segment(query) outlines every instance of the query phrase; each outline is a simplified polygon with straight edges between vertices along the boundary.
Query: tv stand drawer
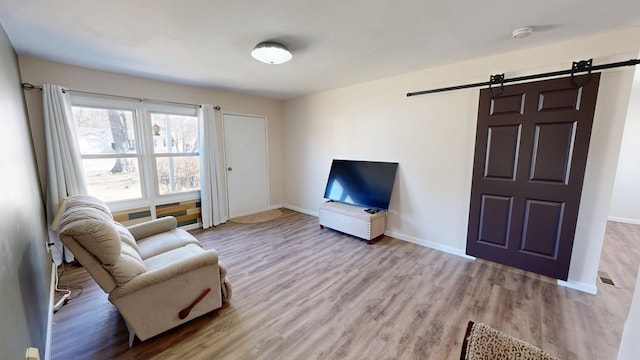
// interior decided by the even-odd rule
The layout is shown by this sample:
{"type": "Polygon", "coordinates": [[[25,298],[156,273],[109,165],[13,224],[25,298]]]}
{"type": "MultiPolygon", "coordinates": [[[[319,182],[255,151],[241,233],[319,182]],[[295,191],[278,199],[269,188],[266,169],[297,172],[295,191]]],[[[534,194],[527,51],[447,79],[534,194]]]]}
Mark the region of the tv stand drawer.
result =
{"type": "Polygon", "coordinates": [[[365,212],[366,208],[345,204],[334,202],[327,202],[320,207],[319,214],[319,222],[321,227],[325,226],[329,228],[355,236],[369,241],[383,234],[385,229],[386,221],[386,214],[383,210],[373,214],[365,212]]]}

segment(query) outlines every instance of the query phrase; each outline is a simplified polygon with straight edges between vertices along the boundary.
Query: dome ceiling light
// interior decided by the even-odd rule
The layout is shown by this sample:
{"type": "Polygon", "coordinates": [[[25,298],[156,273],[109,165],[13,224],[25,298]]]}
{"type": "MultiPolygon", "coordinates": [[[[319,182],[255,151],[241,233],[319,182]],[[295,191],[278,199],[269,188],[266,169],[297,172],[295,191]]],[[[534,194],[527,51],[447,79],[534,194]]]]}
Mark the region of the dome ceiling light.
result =
{"type": "Polygon", "coordinates": [[[518,39],[524,38],[529,36],[534,32],[535,28],[531,26],[526,26],[528,27],[523,27],[513,30],[512,34],[513,38],[518,39]]]}
{"type": "Polygon", "coordinates": [[[255,59],[264,63],[269,64],[281,64],[291,60],[293,56],[290,50],[284,45],[277,42],[268,41],[257,44],[251,52],[251,56],[255,59]]]}

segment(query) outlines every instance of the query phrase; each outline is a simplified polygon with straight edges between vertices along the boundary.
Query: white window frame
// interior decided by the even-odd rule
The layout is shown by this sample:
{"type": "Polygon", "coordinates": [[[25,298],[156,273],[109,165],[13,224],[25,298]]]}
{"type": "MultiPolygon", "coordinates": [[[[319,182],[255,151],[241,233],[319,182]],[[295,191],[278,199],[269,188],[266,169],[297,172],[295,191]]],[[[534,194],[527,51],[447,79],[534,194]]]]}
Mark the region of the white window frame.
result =
{"type": "MultiPolygon", "coordinates": [[[[156,218],[156,206],[170,203],[195,200],[200,199],[200,190],[196,190],[160,195],[159,190],[156,162],[158,155],[162,157],[187,155],[188,156],[197,156],[193,153],[187,153],[155,154],[153,143],[153,135],[151,129],[151,113],[190,116],[197,117],[197,106],[144,102],[131,99],[96,95],[71,93],[71,107],[88,107],[132,111],[134,131],[136,136],[136,142],[137,154],[118,154],[113,158],[122,157],[137,158],[139,166],[140,179],[142,198],[106,202],[112,211],[118,211],[134,209],[149,206],[152,218],[156,218]]],[[[82,159],[99,158],[105,158],[110,156],[94,155],[82,155],[82,159]]],[[[199,148],[197,154],[199,159],[199,148]]]]}

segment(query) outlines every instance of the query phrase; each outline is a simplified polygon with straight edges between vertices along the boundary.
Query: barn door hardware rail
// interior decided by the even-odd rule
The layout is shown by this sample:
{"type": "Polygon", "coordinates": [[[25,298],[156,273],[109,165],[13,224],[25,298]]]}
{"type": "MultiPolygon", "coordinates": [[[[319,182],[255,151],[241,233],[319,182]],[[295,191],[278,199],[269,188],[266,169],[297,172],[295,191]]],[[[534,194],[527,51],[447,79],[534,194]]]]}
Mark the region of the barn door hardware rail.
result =
{"type": "Polygon", "coordinates": [[[626,66],[634,66],[640,64],[640,60],[636,59],[593,66],[591,59],[574,62],[571,69],[524,76],[507,79],[501,74],[491,75],[489,81],[448,87],[439,88],[421,91],[407,93],[406,97],[458,90],[463,89],[488,86],[491,96],[497,96],[501,94],[506,83],[564,75],[571,75],[571,81],[573,85],[579,87],[587,84],[591,78],[592,71],[596,71],[601,70],[626,66]],[[587,79],[581,83],[576,82],[574,76],[587,71],[587,79]]]}

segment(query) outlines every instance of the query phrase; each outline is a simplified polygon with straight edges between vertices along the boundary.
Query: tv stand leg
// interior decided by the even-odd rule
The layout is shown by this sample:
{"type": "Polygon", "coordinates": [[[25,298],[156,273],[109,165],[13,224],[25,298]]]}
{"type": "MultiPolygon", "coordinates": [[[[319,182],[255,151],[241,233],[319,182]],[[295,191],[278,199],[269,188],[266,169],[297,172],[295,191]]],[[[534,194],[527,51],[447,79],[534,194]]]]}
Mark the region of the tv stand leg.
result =
{"type": "Polygon", "coordinates": [[[375,242],[376,242],[383,237],[384,237],[384,234],[382,234],[373,239],[369,240],[367,240],[367,244],[371,245],[372,244],[375,242]]]}

